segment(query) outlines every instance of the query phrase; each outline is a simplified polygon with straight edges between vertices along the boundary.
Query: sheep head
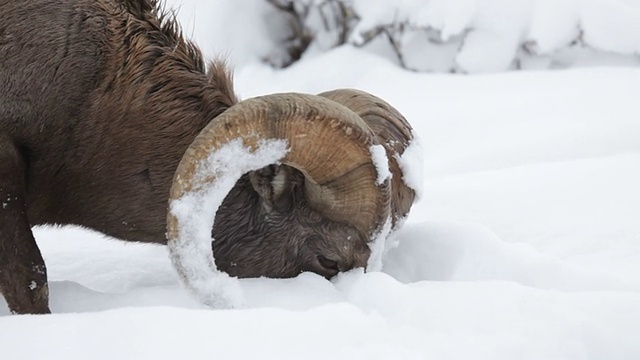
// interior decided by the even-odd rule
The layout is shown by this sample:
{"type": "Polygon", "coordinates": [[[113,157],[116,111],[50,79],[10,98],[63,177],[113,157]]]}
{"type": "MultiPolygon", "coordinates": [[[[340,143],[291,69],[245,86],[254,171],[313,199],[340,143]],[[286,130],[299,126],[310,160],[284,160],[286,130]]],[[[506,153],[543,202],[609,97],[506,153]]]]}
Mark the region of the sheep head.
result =
{"type": "MultiPolygon", "coordinates": [[[[287,152],[273,164],[263,164],[244,173],[228,192],[215,213],[211,240],[216,267],[233,276],[246,277],[292,277],[304,271],[312,271],[327,277],[352,268],[366,266],[371,253],[370,244],[373,238],[379,236],[408,212],[414,197],[413,191],[402,184],[402,174],[396,164],[382,164],[391,168],[391,176],[380,177],[381,165],[372,160],[372,147],[382,145],[389,156],[403,149],[412,138],[409,126],[398,112],[377,106],[384,101],[364,93],[356,93],[354,105],[352,90],[342,90],[337,94],[347,94],[347,100],[333,94],[317,96],[297,94],[276,94],[246,100],[232,107],[212,121],[201,133],[185,153],[174,178],[170,202],[181,198],[195,189],[214,186],[221,178],[216,172],[204,176],[198,173],[199,163],[218,152],[231,142],[239,141],[253,153],[264,140],[274,139],[286,141],[287,152]],[[373,117],[357,108],[364,102],[377,109],[373,117]]],[[[180,217],[170,211],[168,217],[168,245],[180,241],[182,224],[180,217]]],[[[192,275],[175,253],[174,263],[187,282],[192,275]]]]}

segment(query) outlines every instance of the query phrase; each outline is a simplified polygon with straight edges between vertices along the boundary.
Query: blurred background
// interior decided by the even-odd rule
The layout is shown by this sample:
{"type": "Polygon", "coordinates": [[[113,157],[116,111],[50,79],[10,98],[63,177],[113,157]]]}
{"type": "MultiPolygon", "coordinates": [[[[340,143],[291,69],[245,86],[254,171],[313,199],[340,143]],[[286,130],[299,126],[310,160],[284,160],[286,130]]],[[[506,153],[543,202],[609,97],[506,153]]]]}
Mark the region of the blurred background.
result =
{"type": "Polygon", "coordinates": [[[640,66],[640,0],[232,0],[169,0],[167,4],[176,10],[187,36],[195,40],[209,56],[224,54],[237,69],[251,63],[262,62],[277,68],[287,67],[299,61],[341,46],[353,46],[384,57],[406,69],[419,72],[480,73],[525,69],[532,70],[604,65],[625,66],[640,66]]]}

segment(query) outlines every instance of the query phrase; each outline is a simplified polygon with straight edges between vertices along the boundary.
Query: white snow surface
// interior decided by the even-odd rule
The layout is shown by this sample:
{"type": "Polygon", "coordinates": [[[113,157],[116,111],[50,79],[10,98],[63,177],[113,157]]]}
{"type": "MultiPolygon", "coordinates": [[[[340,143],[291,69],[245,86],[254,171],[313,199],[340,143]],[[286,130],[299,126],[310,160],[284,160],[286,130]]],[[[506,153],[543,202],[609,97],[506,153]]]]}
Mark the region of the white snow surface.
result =
{"type": "MultiPolygon", "coordinates": [[[[35,235],[48,267],[52,316],[11,315],[0,297],[0,351],[2,359],[370,359],[640,359],[640,131],[640,68],[602,67],[555,71],[518,72],[478,75],[419,74],[402,70],[386,58],[347,46],[304,60],[281,72],[250,61],[237,68],[236,85],[241,97],[288,91],[312,93],[345,87],[364,89],[386,100],[404,114],[421,140],[424,172],[422,196],[399,231],[393,234],[395,246],[382,253],[380,272],[357,269],[329,281],[309,272],[292,279],[238,279],[244,302],[242,309],[211,310],[189,295],[172,266],[167,247],[128,243],[76,228],[35,228],[35,235]]],[[[461,26],[448,22],[452,33],[461,26]]]]}

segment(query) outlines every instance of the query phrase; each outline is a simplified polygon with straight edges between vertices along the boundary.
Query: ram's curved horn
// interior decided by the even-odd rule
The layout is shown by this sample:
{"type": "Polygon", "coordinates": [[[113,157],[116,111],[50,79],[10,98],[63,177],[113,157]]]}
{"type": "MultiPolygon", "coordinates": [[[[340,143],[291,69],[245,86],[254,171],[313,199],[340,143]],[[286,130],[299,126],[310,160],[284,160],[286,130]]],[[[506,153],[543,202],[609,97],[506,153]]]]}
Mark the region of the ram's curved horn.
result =
{"type": "Polygon", "coordinates": [[[391,188],[391,208],[394,227],[399,220],[405,217],[409,211],[416,197],[415,190],[408,186],[403,178],[404,174],[398,162],[406,149],[414,139],[412,128],[402,114],[385,101],[373,95],[363,91],[352,89],[339,89],[319,94],[319,95],[344,105],[360,116],[374,132],[377,138],[377,142],[384,146],[389,160],[389,166],[392,173],[391,188]]]}
{"type": "MultiPolygon", "coordinates": [[[[232,142],[240,141],[251,152],[256,152],[265,140],[286,140],[289,151],[278,161],[300,170],[305,176],[305,192],[310,205],[326,217],[352,226],[371,239],[381,233],[390,216],[390,185],[388,180],[380,181],[371,153],[373,146],[377,144],[375,134],[360,117],[342,105],[319,96],[296,94],[276,94],[244,100],[230,108],[205,127],[186,151],[175,174],[170,194],[170,204],[186,195],[215,185],[217,180],[215,172],[201,175],[200,170],[210,157],[232,142]]],[[[188,260],[178,254],[180,250],[175,244],[179,241],[181,225],[174,212],[170,209],[167,220],[169,248],[176,268],[190,287],[194,272],[180,263],[188,260]]],[[[197,276],[201,280],[207,276],[200,265],[197,276]]],[[[212,261],[207,264],[215,270],[215,266],[212,261]]]]}

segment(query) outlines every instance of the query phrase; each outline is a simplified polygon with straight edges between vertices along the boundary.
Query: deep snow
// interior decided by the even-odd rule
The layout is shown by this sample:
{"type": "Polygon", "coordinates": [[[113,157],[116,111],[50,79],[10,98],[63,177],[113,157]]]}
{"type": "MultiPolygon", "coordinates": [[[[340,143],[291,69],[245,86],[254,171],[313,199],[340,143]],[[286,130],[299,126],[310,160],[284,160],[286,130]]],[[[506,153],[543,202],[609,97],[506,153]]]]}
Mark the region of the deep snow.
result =
{"type": "Polygon", "coordinates": [[[247,301],[244,310],[209,310],[197,303],[180,284],[165,247],[125,243],[77,229],[36,228],[36,237],[49,269],[52,316],[11,316],[0,299],[0,352],[3,359],[338,359],[640,359],[640,140],[640,113],[637,96],[640,92],[640,68],[596,68],[549,72],[524,72],[469,76],[420,74],[404,71],[386,59],[347,46],[306,59],[283,72],[250,62],[237,70],[237,90],[243,98],[280,91],[320,92],[340,87],[357,87],[386,99],[407,117],[422,140],[425,177],[420,201],[414,207],[403,228],[395,236],[398,246],[384,255],[382,272],[353,271],[330,281],[309,273],[288,280],[248,279],[239,281],[247,301]]]}

